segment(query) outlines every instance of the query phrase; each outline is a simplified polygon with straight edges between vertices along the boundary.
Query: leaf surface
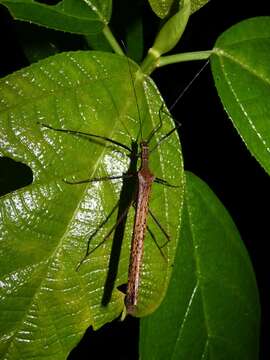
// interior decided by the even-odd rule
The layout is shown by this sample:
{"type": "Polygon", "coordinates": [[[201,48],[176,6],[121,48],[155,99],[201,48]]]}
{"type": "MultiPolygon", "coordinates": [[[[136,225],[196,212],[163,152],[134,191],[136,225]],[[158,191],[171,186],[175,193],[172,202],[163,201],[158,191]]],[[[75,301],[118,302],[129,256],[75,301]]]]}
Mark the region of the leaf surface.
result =
{"type": "MultiPolygon", "coordinates": [[[[125,57],[99,52],[71,52],[57,55],[34,64],[1,80],[0,87],[1,98],[0,121],[0,154],[28,165],[33,171],[34,180],[32,184],[0,198],[0,240],[1,244],[0,261],[0,293],[1,353],[3,359],[28,359],[34,357],[46,359],[65,359],[70,350],[77,344],[88,326],[92,325],[96,329],[117,317],[122,312],[124,295],[117,287],[126,283],[133,223],[134,209],[130,209],[123,239],[110,237],[90,255],[77,271],[77,266],[84,257],[89,239],[90,251],[99,245],[116,223],[117,206],[121,189],[121,180],[89,182],[73,185],[66,182],[109,176],[121,176],[129,167],[129,152],[105,140],[61,132],[44,127],[40,123],[59,128],[85,132],[107,137],[128,145],[142,133],[145,139],[162,118],[162,128],[151,141],[150,148],[172,127],[171,117],[164,111],[160,111],[163,102],[153,82],[142,74],[139,68],[125,57]],[[118,244],[120,260],[116,261],[112,249],[112,243],[118,244]]],[[[167,289],[178,236],[183,189],[183,168],[178,139],[175,134],[162,143],[151,155],[150,166],[155,175],[180,188],[167,188],[159,184],[154,184],[150,203],[151,210],[172,239],[163,249],[164,259],[154,241],[161,246],[166,240],[163,233],[151,217],[147,220],[155,241],[147,232],[136,316],[142,316],[153,312],[161,301],[167,289]]]]}
{"type": "MultiPolygon", "coordinates": [[[[156,15],[162,19],[166,17],[170,12],[172,7],[176,1],[174,0],[149,0],[149,3],[152,9],[155,13],[156,15]]],[[[191,13],[193,13],[200,9],[202,7],[210,1],[208,0],[191,0],[191,13]]]]}
{"type": "Polygon", "coordinates": [[[191,173],[186,173],[186,187],[184,211],[180,237],[176,254],[173,273],[166,297],[157,311],[150,316],[141,320],[140,347],[141,359],[193,359],[248,359],[253,360],[258,358],[259,346],[259,336],[260,308],[255,278],[251,264],[238,232],[232,220],[226,210],[205,183],[191,173]]]}
{"type": "Polygon", "coordinates": [[[259,17],[246,20],[234,26],[222,34],[217,41],[214,48],[214,54],[211,58],[211,62],[213,74],[218,93],[225,108],[234,125],[248,148],[252,154],[266,171],[270,174],[270,69],[269,65],[270,61],[270,17],[259,17]]]}
{"type": "Polygon", "coordinates": [[[47,5],[38,1],[28,0],[0,0],[0,3],[7,7],[12,15],[15,19],[30,22],[53,29],[74,33],[87,35],[88,34],[101,32],[104,26],[109,22],[111,14],[111,0],[63,0],[55,5],[47,5]]]}

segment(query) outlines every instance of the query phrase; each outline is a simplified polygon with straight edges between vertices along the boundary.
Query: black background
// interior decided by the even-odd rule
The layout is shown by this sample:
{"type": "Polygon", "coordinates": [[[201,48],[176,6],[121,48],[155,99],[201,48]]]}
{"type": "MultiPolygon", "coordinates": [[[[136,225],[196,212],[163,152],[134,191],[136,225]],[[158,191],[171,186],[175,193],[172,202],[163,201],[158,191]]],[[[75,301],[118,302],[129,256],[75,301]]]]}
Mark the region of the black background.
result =
{"type": "MultiPolygon", "coordinates": [[[[236,224],[251,258],[257,279],[262,308],[261,359],[270,359],[270,352],[267,342],[270,300],[268,287],[269,275],[268,259],[270,188],[270,181],[269,177],[248,151],[224,111],[215,89],[209,66],[172,110],[173,116],[181,123],[180,134],[182,144],[186,170],[190,170],[204,180],[216,194],[230,213],[236,224]]],[[[269,15],[269,5],[259,2],[231,1],[212,0],[208,5],[192,16],[179,46],[173,53],[180,52],[211,49],[219,35],[235,23],[251,17],[269,15]]],[[[134,318],[122,323],[117,321],[104,327],[96,333],[88,331],[77,349],[69,356],[69,360],[78,359],[107,358],[107,350],[111,358],[124,359],[138,359],[137,343],[138,331],[138,321],[134,318]]],[[[4,76],[28,64],[18,41],[14,24],[7,11],[1,5],[0,10],[0,30],[2,35],[0,63],[0,75],[4,76]]],[[[153,76],[169,107],[201,67],[203,62],[171,65],[154,72],[153,76]]],[[[7,160],[0,160],[0,186],[4,192],[31,182],[31,171],[17,166],[7,160]]],[[[151,31],[146,31],[146,41],[151,45],[151,31]]],[[[149,12],[145,11],[145,21],[149,24],[148,20],[149,12]]]]}

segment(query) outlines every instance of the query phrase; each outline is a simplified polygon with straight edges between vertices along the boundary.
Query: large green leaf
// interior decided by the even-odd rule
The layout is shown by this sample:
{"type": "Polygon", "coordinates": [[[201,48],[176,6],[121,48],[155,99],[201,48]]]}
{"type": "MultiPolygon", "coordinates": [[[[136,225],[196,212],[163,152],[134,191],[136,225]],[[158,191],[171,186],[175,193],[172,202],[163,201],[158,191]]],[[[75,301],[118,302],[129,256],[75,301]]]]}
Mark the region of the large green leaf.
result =
{"type": "Polygon", "coordinates": [[[265,170],[270,174],[270,66],[270,17],[260,17],[243,21],[228,30],[220,36],[215,45],[214,54],[211,58],[211,63],[216,86],[222,102],[234,125],[248,148],[265,170]]]}
{"type": "Polygon", "coordinates": [[[141,359],[186,359],[225,359],[248,359],[253,360],[258,358],[259,323],[260,315],[258,295],[255,278],[249,258],[236,228],[226,210],[204,182],[187,172],[185,202],[181,234],[176,255],[173,273],[167,294],[160,308],[152,315],[141,320],[141,341],[140,345],[141,359]]]}
{"type": "MultiPolygon", "coordinates": [[[[142,121],[142,134],[146,137],[163,116],[163,127],[151,141],[151,147],[171,128],[172,122],[165,109],[161,108],[162,100],[153,82],[142,74],[137,66],[124,57],[100,52],[72,52],[58,55],[39,62],[2,80],[0,84],[1,101],[0,124],[0,155],[9,157],[26,164],[32,169],[34,178],[33,184],[0,198],[0,208],[1,320],[1,353],[3,358],[24,360],[34,357],[46,359],[65,359],[69,351],[79,340],[90,324],[96,329],[119,315],[123,309],[124,294],[116,287],[127,282],[127,275],[134,209],[130,209],[124,236],[119,263],[109,266],[112,243],[111,236],[105,243],[92,253],[76,272],[76,267],[84,256],[90,236],[97,231],[90,244],[90,250],[100,243],[116,222],[116,213],[112,215],[104,226],[100,226],[117,203],[121,189],[121,181],[104,181],[71,185],[62,180],[73,181],[109,175],[120,175],[127,170],[129,159],[124,150],[104,141],[55,131],[41,126],[38,122],[60,128],[77,130],[109,137],[130,146],[131,138],[137,138],[142,121]],[[116,273],[108,303],[104,304],[106,277],[113,278],[111,272],[113,268],[116,273]]],[[[151,210],[171,237],[171,241],[162,249],[165,259],[148,232],[146,237],[144,258],[141,275],[137,316],[149,314],[156,309],[165,294],[169,279],[178,237],[183,188],[182,160],[177,137],[172,135],[151,153],[151,168],[157,176],[181,187],[170,188],[154,183],[150,204],[151,210]]],[[[163,245],[166,240],[162,231],[149,216],[148,225],[158,243],[163,245]]]]}
{"type": "Polygon", "coordinates": [[[16,19],[30,22],[53,29],[80,34],[88,34],[101,32],[104,26],[109,22],[111,14],[111,0],[63,0],[55,5],[48,5],[32,0],[0,0],[0,2],[7,7],[14,18],[16,19]]]}
{"type": "MultiPolygon", "coordinates": [[[[172,8],[178,0],[148,0],[150,5],[152,9],[155,13],[158,16],[162,19],[166,17],[170,12],[172,8]]],[[[208,0],[191,0],[191,13],[193,13],[200,9],[202,7],[210,1],[208,0]]]]}

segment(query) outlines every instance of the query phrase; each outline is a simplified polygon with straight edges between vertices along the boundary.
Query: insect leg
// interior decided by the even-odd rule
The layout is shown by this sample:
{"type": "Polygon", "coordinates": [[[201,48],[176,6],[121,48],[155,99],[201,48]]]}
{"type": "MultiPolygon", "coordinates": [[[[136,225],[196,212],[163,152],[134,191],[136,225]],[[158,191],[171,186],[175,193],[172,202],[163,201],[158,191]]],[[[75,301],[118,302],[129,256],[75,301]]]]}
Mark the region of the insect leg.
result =
{"type": "Polygon", "coordinates": [[[90,237],[88,240],[86,253],[84,257],[79,263],[76,269],[77,271],[89,255],[91,254],[107,241],[107,240],[120,223],[121,223],[128,212],[130,205],[126,208],[113,226],[103,239],[103,240],[90,251],[89,249],[90,247],[90,243],[92,239],[102,227],[103,226],[107,223],[110,218],[119,205],[119,200],[110,213],[98,228],[90,237]]]}
{"type": "Polygon", "coordinates": [[[149,227],[148,225],[147,227],[147,231],[148,231],[150,235],[157,247],[160,252],[161,255],[166,262],[166,257],[162,250],[162,247],[160,247],[156,239],[154,234],[150,228],[149,227]]]}
{"type": "Polygon", "coordinates": [[[175,185],[173,185],[167,182],[166,180],[159,178],[156,177],[154,181],[156,183],[161,184],[165,186],[176,188],[180,187],[179,186],[175,185]]]}
{"type": "Polygon", "coordinates": [[[132,174],[123,174],[125,175],[113,176],[108,176],[104,177],[96,178],[81,180],[73,182],[63,179],[64,182],[71,185],[78,184],[80,184],[92,182],[104,181],[108,180],[123,179],[129,178],[135,176],[132,174]]]}
{"type": "Polygon", "coordinates": [[[166,238],[168,240],[159,248],[162,248],[166,246],[170,240],[170,237],[166,231],[155,216],[151,210],[149,208],[149,213],[152,218],[162,232],[166,238]]]}
{"type": "Polygon", "coordinates": [[[94,134],[90,133],[83,132],[75,130],[64,129],[60,128],[56,128],[49,125],[42,123],[38,122],[36,123],[40,125],[43,127],[59,132],[61,132],[74,135],[90,138],[94,138],[101,139],[105,141],[121,147],[130,152],[133,151],[127,146],[117,141],[104,136],[94,134]]]}

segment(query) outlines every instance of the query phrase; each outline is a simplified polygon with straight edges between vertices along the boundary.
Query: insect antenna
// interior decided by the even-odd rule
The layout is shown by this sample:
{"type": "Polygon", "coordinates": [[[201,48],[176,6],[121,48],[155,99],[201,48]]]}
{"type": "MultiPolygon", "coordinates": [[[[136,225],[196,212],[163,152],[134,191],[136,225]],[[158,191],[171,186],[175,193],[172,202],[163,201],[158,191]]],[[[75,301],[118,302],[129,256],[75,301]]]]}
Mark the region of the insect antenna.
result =
{"type": "MultiPolygon", "coordinates": [[[[171,111],[176,105],[179,101],[185,94],[187,91],[197,79],[209,63],[209,60],[207,60],[201,68],[192,79],[184,88],[177,97],[171,106],[170,105],[169,111],[171,111]]],[[[182,124],[175,119],[174,120],[176,124],[177,122],[176,126],[167,133],[163,135],[155,145],[150,151],[149,153],[151,153],[165,140],[174,132],[178,129],[179,129],[181,125],[182,124]]],[[[162,112],[169,116],[172,116],[167,112],[162,110],[162,108],[161,106],[160,113],[162,112]]]]}
{"type": "Polygon", "coordinates": [[[172,111],[175,106],[176,106],[179,101],[184,95],[186,92],[192,85],[197,79],[209,63],[209,60],[207,60],[201,68],[195,75],[189,83],[185,86],[183,90],[181,90],[181,91],[172,104],[169,108],[169,111],[172,111]]]}
{"type": "Polygon", "coordinates": [[[140,110],[139,106],[137,93],[135,88],[135,84],[136,78],[135,80],[131,70],[130,61],[129,57],[127,56],[128,52],[127,46],[126,45],[122,39],[121,41],[122,45],[127,58],[128,68],[130,77],[129,77],[136,104],[137,112],[139,120],[140,127],[137,135],[136,138],[135,142],[139,143],[138,142],[139,136],[142,140],[143,137],[142,132],[142,119],[140,110]]]}

